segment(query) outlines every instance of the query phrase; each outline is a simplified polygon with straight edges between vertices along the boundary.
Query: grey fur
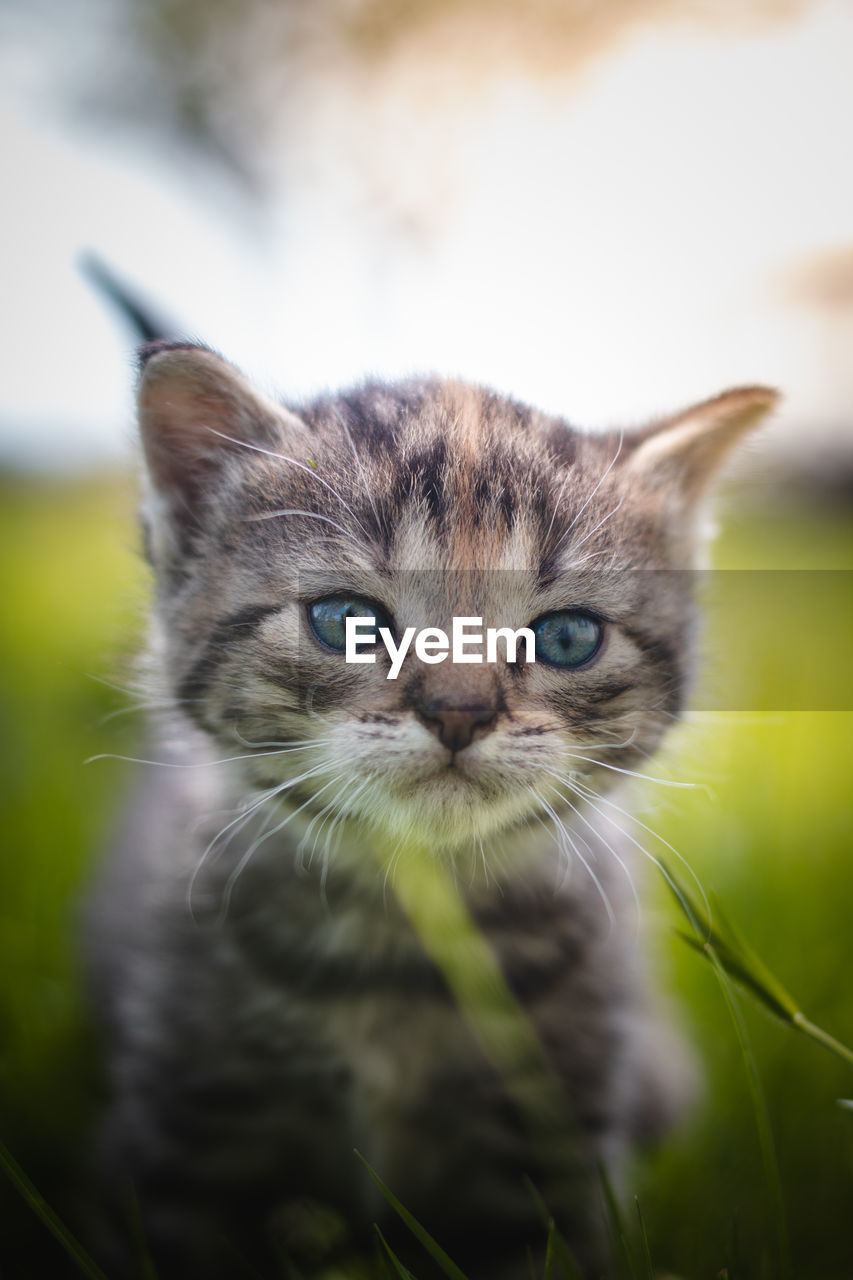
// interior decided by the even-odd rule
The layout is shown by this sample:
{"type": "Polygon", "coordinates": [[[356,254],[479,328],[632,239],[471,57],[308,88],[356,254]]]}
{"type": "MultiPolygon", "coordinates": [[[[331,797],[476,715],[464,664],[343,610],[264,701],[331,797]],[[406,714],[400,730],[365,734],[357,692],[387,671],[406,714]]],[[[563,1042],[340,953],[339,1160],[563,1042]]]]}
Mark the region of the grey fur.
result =
{"type": "Polygon", "coordinates": [[[696,499],[725,451],[774,400],[761,387],[733,392],[639,433],[593,437],[480,389],[438,381],[373,387],[291,411],[262,400],[232,368],[202,348],[157,346],[149,355],[140,385],[140,422],[149,475],[148,542],[157,580],[148,680],[174,704],[150,746],[163,767],[147,771],[90,904],[89,937],[95,988],[106,1031],[113,1098],[101,1132],[101,1166],[114,1200],[109,1262],[116,1276],[137,1274],[126,1219],[133,1198],[160,1277],[241,1275],[242,1258],[263,1275],[277,1275],[276,1246],[305,1253],[305,1200],[333,1207],[357,1237],[392,1216],[351,1151],[355,1147],[475,1279],[527,1276],[526,1249],[545,1238],[522,1176],[532,1177],[590,1275],[605,1266],[596,1164],[603,1158],[617,1179],[631,1142],[663,1131],[684,1095],[680,1055],[645,996],[626,859],[585,792],[606,793],[621,768],[640,769],[684,704],[693,617],[687,570],[696,551],[696,499]],[[566,1124],[541,1142],[515,1104],[513,1085],[489,1059],[414,932],[374,854],[415,840],[449,869],[538,1036],[565,1102],[566,1124]],[[401,625],[445,625],[454,611],[517,627],[556,608],[585,607],[606,620],[606,649],[589,670],[407,664],[393,683],[381,666],[349,667],[310,636],[303,601],[344,588],[382,603],[401,625]],[[438,734],[436,714],[464,715],[479,709],[452,751],[438,734]]]}

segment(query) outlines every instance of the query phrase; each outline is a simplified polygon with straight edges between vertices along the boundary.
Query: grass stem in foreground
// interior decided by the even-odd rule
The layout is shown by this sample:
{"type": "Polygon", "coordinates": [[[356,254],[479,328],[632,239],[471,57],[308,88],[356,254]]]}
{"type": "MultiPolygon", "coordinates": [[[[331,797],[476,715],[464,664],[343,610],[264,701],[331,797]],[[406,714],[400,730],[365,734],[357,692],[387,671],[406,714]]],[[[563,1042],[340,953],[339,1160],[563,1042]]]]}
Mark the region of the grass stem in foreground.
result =
{"type": "Polygon", "coordinates": [[[62,1246],[83,1273],[91,1280],[107,1280],[106,1276],[50,1206],[2,1142],[0,1142],[0,1163],[16,1189],[62,1246]]]}

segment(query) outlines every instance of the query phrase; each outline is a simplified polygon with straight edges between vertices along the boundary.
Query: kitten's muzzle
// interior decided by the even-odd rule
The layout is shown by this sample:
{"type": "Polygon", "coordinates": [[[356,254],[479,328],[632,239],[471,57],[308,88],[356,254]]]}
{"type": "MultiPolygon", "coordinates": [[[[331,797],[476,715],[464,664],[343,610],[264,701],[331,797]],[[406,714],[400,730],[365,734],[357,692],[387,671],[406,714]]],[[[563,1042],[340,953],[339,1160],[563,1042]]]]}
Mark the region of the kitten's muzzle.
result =
{"type": "Polygon", "coordinates": [[[475,735],[482,736],[492,728],[496,719],[497,709],[493,703],[477,702],[461,704],[445,699],[433,699],[417,708],[417,714],[424,724],[438,736],[440,742],[453,753],[463,750],[471,744],[475,735]]]}

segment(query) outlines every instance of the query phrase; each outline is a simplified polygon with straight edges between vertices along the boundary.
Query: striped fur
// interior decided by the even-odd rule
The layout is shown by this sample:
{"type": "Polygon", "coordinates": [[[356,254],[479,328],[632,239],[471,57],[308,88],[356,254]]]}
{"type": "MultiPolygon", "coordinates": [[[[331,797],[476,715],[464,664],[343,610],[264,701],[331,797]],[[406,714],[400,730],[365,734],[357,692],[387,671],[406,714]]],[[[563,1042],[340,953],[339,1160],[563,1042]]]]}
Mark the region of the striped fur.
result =
{"type": "Polygon", "coordinates": [[[140,387],[140,426],[148,473],[147,542],[156,578],[148,679],[172,707],[155,740],[165,767],[144,777],[89,910],[93,974],[106,1029],[114,1096],[103,1128],[102,1167],[116,1194],[112,1273],[135,1274],[123,1221],[130,1182],[160,1277],[241,1275],[238,1255],[263,1275],[279,1275],[274,1246],[304,1255],[304,1199],[333,1207],[357,1238],[385,1211],[351,1152],[356,1147],[474,1277],[527,1276],[526,1249],[543,1237],[522,1175],[534,1177],[586,1268],[603,1265],[594,1168],[601,1157],[617,1172],[630,1140],[660,1132],[680,1093],[678,1053],[650,1015],[639,972],[625,859],[586,793],[606,794],[621,769],[641,769],[683,705],[691,668],[690,572],[697,540],[697,499],[726,451],[774,401],[761,387],[736,391],[637,433],[592,436],[479,388],[437,380],[373,386],[290,410],[271,404],[220,358],[203,349],[163,343],[147,351],[140,387]],[[536,1031],[563,1090],[573,1130],[545,1160],[515,1110],[509,1085],[490,1063],[409,925],[374,854],[415,840],[452,868],[464,898],[536,1031]],[[426,665],[410,653],[396,682],[385,679],[388,664],[350,666],[311,635],[305,605],[339,591],[379,601],[398,627],[448,627],[456,614],[515,629],[558,609],[583,608],[602,621],[606,635],[597,661],[575,672],[536,664],[426,665]],[[463,747],[451,750],[437,731],[434,708],[483,708],[463,747]]]}

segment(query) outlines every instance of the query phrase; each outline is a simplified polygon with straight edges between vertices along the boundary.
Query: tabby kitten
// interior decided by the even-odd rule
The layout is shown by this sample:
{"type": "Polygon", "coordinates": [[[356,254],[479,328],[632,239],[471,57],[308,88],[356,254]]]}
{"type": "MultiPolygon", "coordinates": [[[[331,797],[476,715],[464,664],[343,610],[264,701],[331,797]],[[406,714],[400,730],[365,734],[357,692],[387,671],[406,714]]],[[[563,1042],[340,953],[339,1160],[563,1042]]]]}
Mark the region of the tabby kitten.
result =
{"type": "MultiPolygon", "coordinates": [[[[90,907],[91,950],[98,1002],[105,1019],[112,1092],[99,1158],[114,1203],[110,1274],[138,1275],[147,1250],[160,1277],[277,1276],[316,1243],[307,1225],[333,1210],[358,1239],[376,1220],[390,1236],[396,1220],[353,1151],[355,1147],[472,1278],[525,1277],[545,1234],[524,1176],[533,1180],[587,1274],[605,1268],[597,1167],[603,1159],[615,1177],[631,1141],[660,1133],[682,1093],[676,1051],[647,1005],[637,955],[630,839],[617,849],[603,794],[628,771],[640,771],[685,701],[693,620],[689,572],[700,536],[698,502],[725,454],[776,401],[770,389],[739,388],[637,432],[594,436],[477,387],[435,380],[371,386],[294,410],[270,402],[219,356],[199,346],[161,342],[144,349],[138,414],[147,472],[146,547],[156,577],[148,681],[167,705],[146,770],[90,907]],[[452,993],[453,983],[394,887],[412,850],[448,873],[541,1047],[541,1063],[509,1051],[501,1061],[452,993]],[[395,679],[383,644],[358,649],[372,661],[346,661],[346,617],[373,618],[398,642],[406,627],[452,629],[453,616],[534,632],[536,654],[461,663],[410,648],[395,679]],[[557,1085],[559,1120],[537,1125],[521,1099],[524,1072],[531,1098],[557,1085]]],[[[394,1242],[419,1277],[428,1269],[404,1231],[394,1242]]]]}

